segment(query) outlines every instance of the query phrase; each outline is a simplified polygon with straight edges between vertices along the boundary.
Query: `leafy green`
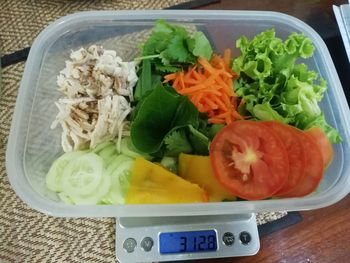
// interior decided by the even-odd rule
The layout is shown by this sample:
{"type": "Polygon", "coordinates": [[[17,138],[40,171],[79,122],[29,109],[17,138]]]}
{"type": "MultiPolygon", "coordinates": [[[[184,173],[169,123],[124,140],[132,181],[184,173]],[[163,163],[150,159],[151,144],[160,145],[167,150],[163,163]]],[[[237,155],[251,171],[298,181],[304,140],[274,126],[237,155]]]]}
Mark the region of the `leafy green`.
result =
{"type": "Polygon", "coordinates": [[[193,55],[198,57],[200,56],[205,58],[208,60],[210,60],[212,53],[213,52],[209,41],[203,33],[203,32],[198,31],[193,34],[192,38],[187,38],[187,42],[189,50],[191,51],[193,55]]]}
{"type": "Polygon", "coordinates": [[[189,130],[189,139],[194,149],[194,151],[196,154],[205,155],[209,155],[209,138],[191,125],[188,126],[189,130]]]}
{"type": "Polygon", "coordinates": [[[256,104],[253,108],[253,113],[255,117],[261,120],[274,120],[282,122],[284,122],[284,118],[275,110],[273,109],[269,103],[265,103],[263,104],[256,104]]]}
{"type": "Polygon", "coordinates": [[[152,153],[158,151],[164,138],[171,128],[172,120],[180,102],[180,95],[175,95],[166,90],[159,82],[147,97],[145,97],[138,108],[131,126],[131,138],[135,148],[144,153],[152,153]]]}
{"type": "Polygon", "coordinates": [[[301,58],[308,58],[312,56],[315,49],[310,39],[303,34],[293,33],[289,35],[285,41],[275,36],[275,29],[270,29],[259,34],[250,40],[244,36],[240,37],[236,42],[236,47],[240,49],[241,55],[234,60],[232,66],[233,70],[240,74],[240,78],[234,85],[237,95],[244,98],[245,103],[245,109],[241,109],[249,112],[253,117],[262,120],[276,120],[293,125],[301,129],[307,129],[313,125],[318,126],[326,132],[331,142],[336,143],[341,142],[341,138],[337,131],[326,123],[325,119],[318,104],[322,99],[327,86],[327,82],[314,71],[308,69],[307,65],[302,63],[298,64],[295,62],[301,58]]]}
{"type": "Polygon", "coordinates": [[[164,142],[164,143],[166,147],[166,156],[171,156],[176,157],[181,153],[189,153],[193,152],[193,149],[187,137],[185,130],[180,128],[180,129],[174,131],[165,137],[164,142]]]}
{"type": "Polygon", "coordinates": [[[136,100],[140,100],[147,92],[147,91],[151,90],[152,86],[151,70],[151,64],[149,59],[146,59],[142,61],[142,69],[139,81],[138,80],[137,85],[135,89],[134,96],[136,100]]]}
{"type": "Polygon", "coordinates": [[[224,127],[226,126],[223,124],[215,124],[213,125],[209,128],[208,137],[212,140],[219,131],[224,127]]]}
{"type": "Polygon", "coordinates": [[[142,52],[142,56],[154,56],[154,60],[158,54],[164,66],[168,66],[174,63],[187,63],[192,64],[196,62],[196,58],[200,56],[210,59],[212,53],[212,49],[210,43],[204,34],[198,31],[191,35],[186,31],[187,30],[183,27],[170,24],[163,20],[158,20],[153,29],[152,33],[143,46],[142,52]]]}
{"type": "MultiPolygon", "coordinates": [[[[179,95],[172,90],[162,86],[162,84],[158,83],[148,96],[146,96],[140,103],[140,105],[131,126],[131,138],[134,145],[139,151],[146,153],[155,153],[160,150],[166,137],[173,132],[183,127],[190,125],[198,126],[199,113],[195,106],[191,103],[187,97],[179,95]]],[[[168,138],[167,148],[169,148],[170,143],[168,138]]],[[[169,149],[173,151],[173,148],[169,149]]]]}
{"type": "Polygon", "coordinates": [[[173,127],[183,127],[190,124],[194,126],[194,127],[198,127],[199,123],[199,112],[197,108],[192,104],[188,98],[189,97],[179,95],[179,105],[175,112],[171,125],[173,127]]]}
{"type": "Polygon", "coordinates": [[[317,126],[321,128],[327,135],[331,142],[337,143],[341,143],[342,141],[341,137],[340,137],[338,132],[326,122],[326,121],[324,116],[322,112],[320,115],[314,117],[310,117],[306,115],[302,114],[298,115],[296,118],[296,125],[302,129],[306,130],[314,126],[317,126]]]}
{"type": "Polygon", "coordinates": [[[164,156],[170,156],[175,157],[182,153],[205,155],[209,155],[209,145],[210,141],[208,137],[192,125],[188,124],[190,125],[183,126],[173,131],[168,135],[164,138],[165,151],[164,156]]]}
{"type": "Polygon", "coordinates": [[[203,33],[198,31],[192,34],[192,35],[183,27],[170,24],[163,20],[158,20],[155,25],[150,36],[149,37],[142,46],[142,56],[135,59],[136,60],[142,60],[138,74],[139,79],[135,91],[135,100],[139,101],[142,97],[146,95],[150,88],[154,87],[153,83],[158,80],[161,80],[163,75],[166,73],[171,73],[180,71],[184,68],[196,63],[198,57],[205,57],[206,59],[210,59],[213,51],[209,41],[203,33]]]}
{"type": "Polygon", "coordinates": [[[209,145],[207,116],[203,116],[187,97],[177,94],[171,87],[165,86],[158,82],[149,94],[143,98],[138,104],[134,113],[131,128],[131,138],[133,145],[138,151],[158,157],[170,156],[175,157],[182,152],[196,154],[207,155],[209,145]]]}

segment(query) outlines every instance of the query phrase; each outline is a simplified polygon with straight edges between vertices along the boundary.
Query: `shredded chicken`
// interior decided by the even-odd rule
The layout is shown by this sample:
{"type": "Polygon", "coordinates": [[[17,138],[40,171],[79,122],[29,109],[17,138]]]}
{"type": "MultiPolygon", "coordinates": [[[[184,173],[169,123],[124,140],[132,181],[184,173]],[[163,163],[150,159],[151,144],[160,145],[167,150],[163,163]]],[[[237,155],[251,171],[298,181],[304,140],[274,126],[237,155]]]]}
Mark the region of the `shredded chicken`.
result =
{"type": "Polygon", "coordinates": [[[66,61],[66,67],[62,70],[57,78],[58,89],[66,96],[55,103],[59,111],[51,127],[53,130],[59,123],[62,127],[62,147],[65,152],[87,148],[93,148],[98,144],[104,141],[117,137],[118,143],[122,136],[128,133],[130,125],[126,119],[132,109],[130,104],[133,100],[133,88],[137,81],[136,66],[136,62],[123,62],[121,58],[117,56],[116,52],[112,50],[105,50],[101,47],[93,45],[86,49],[82,48],[71,53],[70,60],[66,61]]]}

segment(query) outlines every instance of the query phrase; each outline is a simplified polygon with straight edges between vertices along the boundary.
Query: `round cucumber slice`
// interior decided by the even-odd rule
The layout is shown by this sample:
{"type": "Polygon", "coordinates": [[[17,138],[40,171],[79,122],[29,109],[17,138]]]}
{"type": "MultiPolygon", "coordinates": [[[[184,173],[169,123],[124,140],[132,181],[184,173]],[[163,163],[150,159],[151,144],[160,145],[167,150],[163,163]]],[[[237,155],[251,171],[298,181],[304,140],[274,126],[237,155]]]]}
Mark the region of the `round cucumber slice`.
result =
{"type": "Polygon", "coordinates": [[[130,176],[132,167],[135,161],[131,158],[120,154],[108,168],[107,171],[110,175],[111,179],[111,187],[108,193],[102,200],[103,203],[108,204],[125,204],[125,195],[129,185],[130,176]]]}
{"type": "Polygon", "coordinates": [[[101,158],[106,159],[111,156],[115,154],[117,150],[115,144],[111,144],[109,145],[104,148],[98,153],[97,153],[101,158]]]}
{"type": "Polygon", "coordinates": [[[103,168],[103,162],[102,158],[97,155],[93,153],[88,153],[78,157],[73,161],[69,162],[63,171],[62,180],[62,188],[64,192],[71,196],[76,195],[88,195],[92,193],[97,190],[102,178],[103,168]]]}
{"type": "Polygon", "coordinates": [[[117,153],[116,145],[113,143],[112,143],[101,150],[98,154],[103,160],[104,162],[105,167],[109,165],[117,153]]]}
{"type": "Polygon", "coordinates": [[[110,176],[105,172],[107,171],[103,171],[103,172],[100,183],[99,183],[94,191],[89,194],[84,195],[80,195],[76,193],[73,193],[69,194],[70,199],[77,205],[81,205],[96,204],[101,203],[103,197],[109,192],[111,185],[111,180],[110,176]]]}
{"type": "Polygon", "coordinates": [[[77,158],[87,153],[84,151],[77,151],[75,152],[69,152],[62,155],[57,159],[54,161],[50,168],[48,173],[47,174],[45,179],[47,188],[52,191],[58,192],[62,191],[62,181],[63,171],[68,164],[68,163],[72,161],[74,162],[76,158],[77,158]]]}
{"type": "Polygon", "coordinates": [[[107,166],[107,172],[108,174],[112,174],[120,165],[121,164],[125,162],[132,161],[134,160],[130,157],[125,155],[118,155],[111,161],[110,165],[107,166]]]}

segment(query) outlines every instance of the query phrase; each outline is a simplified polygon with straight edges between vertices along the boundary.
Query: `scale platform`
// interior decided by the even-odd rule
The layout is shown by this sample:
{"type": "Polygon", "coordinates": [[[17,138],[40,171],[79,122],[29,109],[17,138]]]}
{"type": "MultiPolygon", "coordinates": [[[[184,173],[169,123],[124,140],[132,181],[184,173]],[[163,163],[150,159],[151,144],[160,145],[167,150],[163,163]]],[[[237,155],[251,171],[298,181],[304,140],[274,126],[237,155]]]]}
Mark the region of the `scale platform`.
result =
{"type": "Polygon", "coordinates": [[[179,217],[165,217],[131,218],[129,217],[117,218],[116,231],[116,250],[117,260],[122,263],[147,262],[156,262],[212,258],[244,256],[248,256],[256,254],[259,250],[260,246],[258,231],[256,221],[255,214],[244,214],[240,215],[193,216],[179,217]]]}

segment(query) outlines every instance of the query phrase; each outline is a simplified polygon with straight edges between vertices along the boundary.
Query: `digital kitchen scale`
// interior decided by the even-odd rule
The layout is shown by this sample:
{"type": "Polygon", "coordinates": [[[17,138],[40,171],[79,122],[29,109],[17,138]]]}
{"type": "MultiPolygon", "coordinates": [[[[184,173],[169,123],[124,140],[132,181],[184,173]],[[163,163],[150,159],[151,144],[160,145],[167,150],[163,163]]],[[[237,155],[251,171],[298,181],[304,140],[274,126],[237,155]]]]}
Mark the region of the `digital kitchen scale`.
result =
{"type": "Polygon", "coordinates": [[[229,215],[195,216],[132,218],[134,217],[127,217],[117,218],[116,229],[116,253],[118,261],[122,263],[145,262],[165,261],[188,260],[211,258],[229,257],[254,255],[258,252],[260,245],[258,232],[255,214],[242,214],[240,215],[229,215]]]}

